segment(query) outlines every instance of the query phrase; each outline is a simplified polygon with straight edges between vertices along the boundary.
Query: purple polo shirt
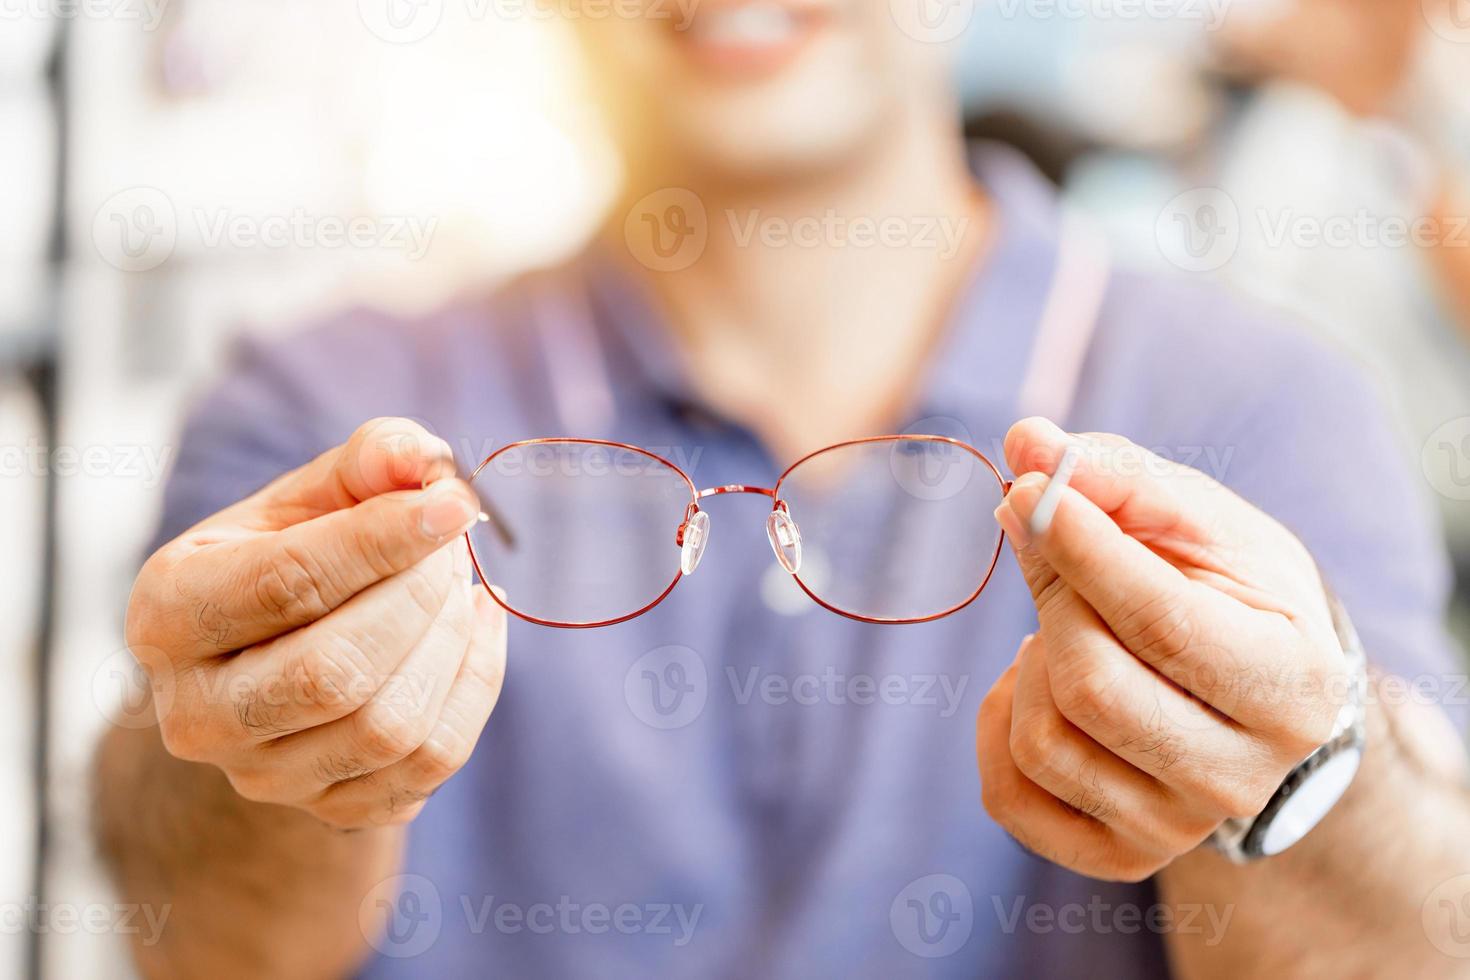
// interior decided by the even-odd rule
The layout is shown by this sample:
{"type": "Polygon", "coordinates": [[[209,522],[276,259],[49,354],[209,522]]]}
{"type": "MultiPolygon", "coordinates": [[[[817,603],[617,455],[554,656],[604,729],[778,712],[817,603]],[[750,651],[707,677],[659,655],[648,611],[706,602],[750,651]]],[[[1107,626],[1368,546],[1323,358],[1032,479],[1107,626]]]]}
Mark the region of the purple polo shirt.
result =
{"type": "MultiPolygon", "coordinates": [[[[1026,589],[1008,552],[982,599],[953,617],[920,626],[878,627],[845,620],[781,592],[763,530],[765,498],[733,496],[710,501],[718,529],[701,568],[650,614],[606,630],[559,631],[512,620],[507,687],[471,762],[435,796],[413,827],[402,894],[368,977],[864,977],[1165,976],[1162,931],[1176,927],[1218,937],[1230,910],[1209,908],[1177,921],[1159,911],[1151,886],[1096,883],[1026,854],[981,807],[973,722],[981,699],[1036,621],[1026,589]]],[[[232,372],[192,415],[168,490],[162,540],[344,439],[364,419],[387,415],[414,416],[451,442],[466,468],[505,441],[548,435],[594,435],[670,451],[688,463],[696,485],[770,484],[783,467],[749,432],[705,408],[657,339],[660,328],[630,278],[590,261],[411,322],[358,311],[276,344],[245,346],[232,372]]],[[[1418,483],[1406,472],[1365,383],[1342,361],[1219,293],[1113,274],[1065,427],[1118,432],[1212,473],[1291,527],[1309,546],[1350,611],[1375,662],[1404,676],[1440,678],[1456,666],[1441,620],[1448,574],[1418,483]]],[[[1059,216],[1047,185],[1012,154],[983,150],[976,169],[999,207],[997,245],[956,308],[907,430],[963,435],[989,454],[1022,409],[1016,402],[1057,261],[1059,216]]]]}

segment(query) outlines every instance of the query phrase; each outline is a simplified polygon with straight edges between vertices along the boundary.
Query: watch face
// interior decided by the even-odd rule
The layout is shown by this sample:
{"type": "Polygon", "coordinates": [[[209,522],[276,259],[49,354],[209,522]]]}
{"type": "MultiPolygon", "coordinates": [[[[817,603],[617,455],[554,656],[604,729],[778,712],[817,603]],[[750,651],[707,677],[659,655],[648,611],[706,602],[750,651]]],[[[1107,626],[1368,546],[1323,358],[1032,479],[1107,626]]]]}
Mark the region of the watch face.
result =
{"type": "Polygon", "coordinates": [[[1264,857],[1280,853],[1299,841],[1319,823],[1344,794],[1354,778],[1362,759],[1362,746],[1346,746],[1304,775],[1301,782],[1282,800],[1260,837],[1259,850],[1264,857]]]}

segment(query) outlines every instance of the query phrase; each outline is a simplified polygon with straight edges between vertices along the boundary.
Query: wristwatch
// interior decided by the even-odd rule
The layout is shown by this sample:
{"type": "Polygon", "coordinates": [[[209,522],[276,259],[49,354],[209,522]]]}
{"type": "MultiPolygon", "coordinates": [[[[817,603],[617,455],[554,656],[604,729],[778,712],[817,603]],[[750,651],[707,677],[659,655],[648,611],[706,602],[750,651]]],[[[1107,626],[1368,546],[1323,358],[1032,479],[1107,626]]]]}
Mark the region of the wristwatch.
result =
{"type": "Polygon", "coordinates": [[[1331,737],[1291,771],[1261,813],[1252,818],[1226,820],[1210,838],[1210,843],[1236,864],[1279,854],[1305,837],[1346,793],[1362,762],[1365,746],[1367,687],[1366,655],[1354,627],[1338,599],[1329,592],[1328,601],[1334,626],[1349,667],[1348,697],[1337,717],[1331,737]]]}

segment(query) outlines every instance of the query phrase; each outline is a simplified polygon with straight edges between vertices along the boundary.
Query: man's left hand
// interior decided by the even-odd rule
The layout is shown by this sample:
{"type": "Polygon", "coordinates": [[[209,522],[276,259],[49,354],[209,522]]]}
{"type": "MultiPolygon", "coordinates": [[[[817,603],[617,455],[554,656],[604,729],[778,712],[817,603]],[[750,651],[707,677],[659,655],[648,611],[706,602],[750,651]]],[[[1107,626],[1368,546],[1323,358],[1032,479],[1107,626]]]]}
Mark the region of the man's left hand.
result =
{"type": "Polygon", "coordinates": [[[1327,739],[1350,685],[1319,573],[1305,547],[1286,529],[1211,478],[1111,435],[1068,435],[1044,420],[1029,419],[1011,428],[1004,451],[1017,480],[998,513],[1038,608],[1039,632],[1022,641],[1014,662],[990,690],[979,711],[977,745],[985,808],[1022,844],[1043,857],[1094,878],[1141,881],[1199,845],[1227,818],[1257,815],[1293,767],[1327,739]],[[1069,444],[1081,447],[1081,460],[1047,531],[1034,539],[1026,532],[1032,511],[1069,444]]]}

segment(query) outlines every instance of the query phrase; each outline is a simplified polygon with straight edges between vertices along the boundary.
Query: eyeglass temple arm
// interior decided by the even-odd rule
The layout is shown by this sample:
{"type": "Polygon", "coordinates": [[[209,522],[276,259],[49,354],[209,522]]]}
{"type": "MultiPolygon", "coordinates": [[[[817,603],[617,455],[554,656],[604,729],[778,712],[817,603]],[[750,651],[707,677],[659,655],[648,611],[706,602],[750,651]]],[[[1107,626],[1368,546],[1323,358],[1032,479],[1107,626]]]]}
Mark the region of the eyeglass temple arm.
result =
{"type": "Polygon", "coordinates": [[[507,549],[514,550],[517,544],[517,539],[502,514],[487,500],[481,499],[482,509],[478,516],[479,522],[488,523],[492,526],[501,542],[507,549]]]}

